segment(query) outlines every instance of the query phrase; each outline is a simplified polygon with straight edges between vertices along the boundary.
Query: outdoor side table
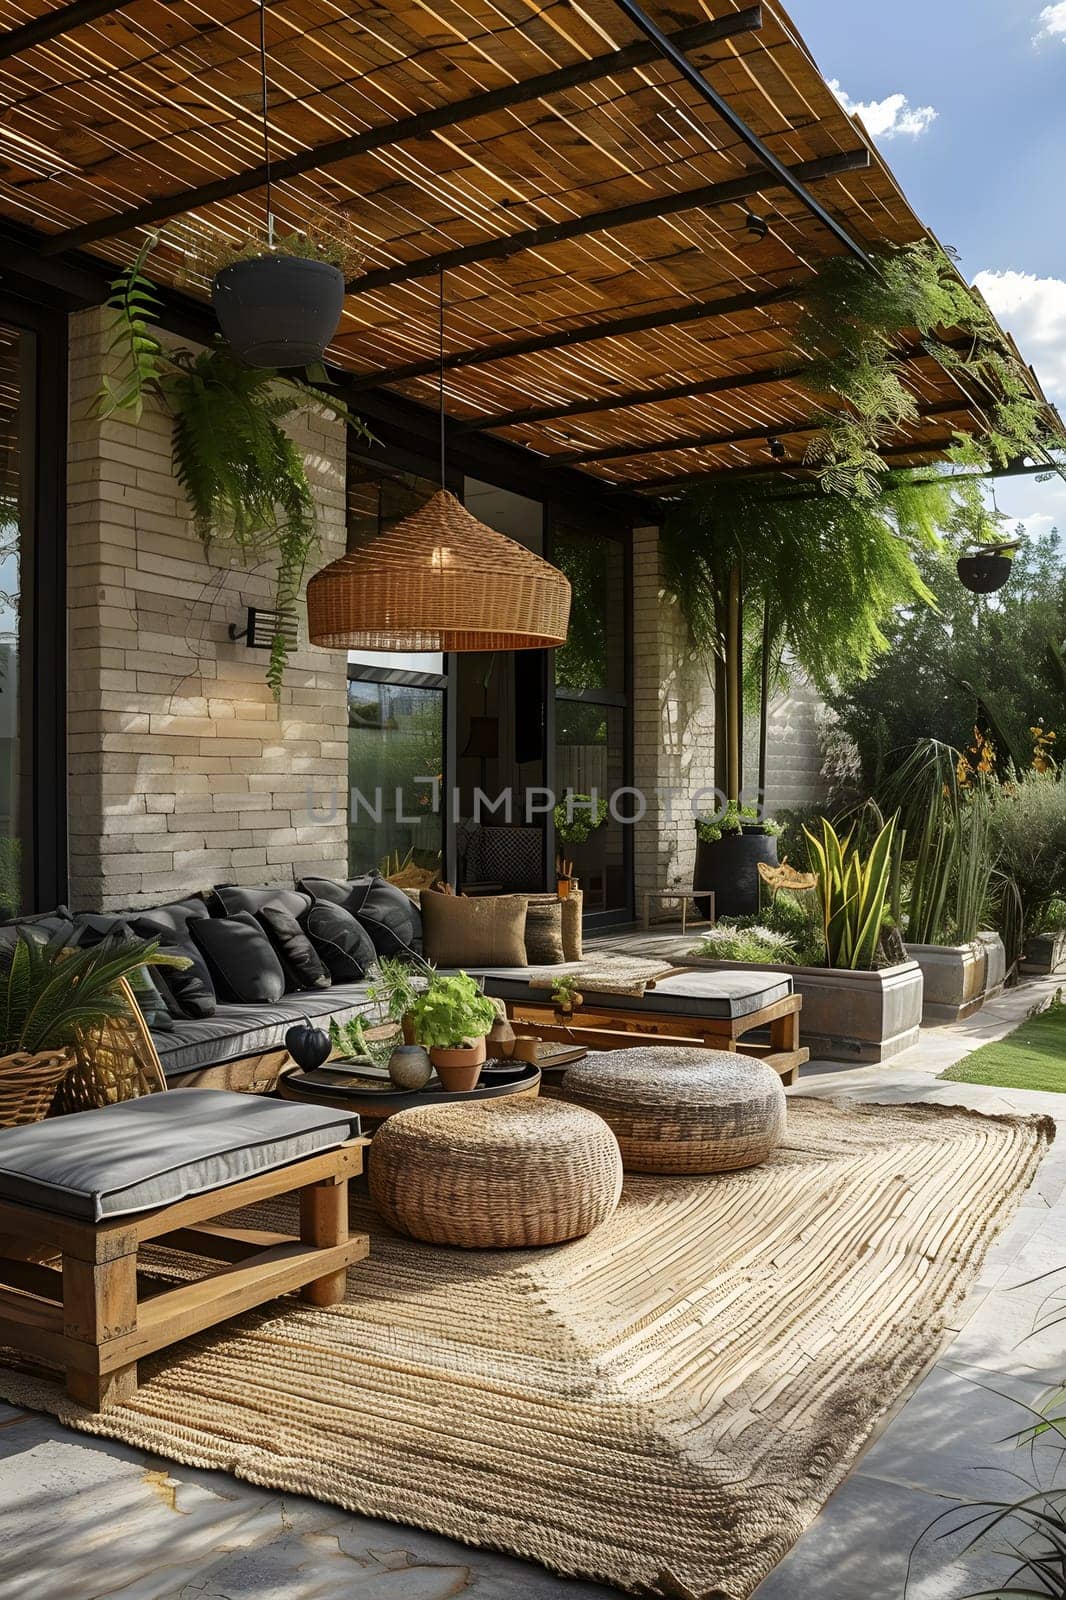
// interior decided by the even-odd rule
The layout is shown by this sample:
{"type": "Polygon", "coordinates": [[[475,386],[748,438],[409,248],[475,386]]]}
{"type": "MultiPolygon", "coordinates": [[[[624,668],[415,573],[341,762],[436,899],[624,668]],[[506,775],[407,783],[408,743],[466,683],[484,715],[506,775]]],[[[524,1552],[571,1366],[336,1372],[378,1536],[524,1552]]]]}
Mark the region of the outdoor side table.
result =
{"type": "Polygon", "coordinates": [[[708,905],[708,914],[703,920],[713,926],[715,919],[715,892],[677,887],[643,891],[642,927],[646,932],[651,926],[650,914],[652,901],[680,900],[682,934],[687,931],[690,907],[693,902],[707,901],[708,905]]]}
{"type": "Polygon", "coordinates": [[[126,1400],[137,1390],[137,1360],[290,1290],[314,1306],[329,1306],[344,1298],[346,1269],[370,1250],[366,1234],[348,1235],[347,1181],[361,1171],[365,1138],[351,1138],[352,1118],[333,1110],[208,1089],[166,1092],[0,1133],[0,1230],[60,1254],[61,1268],[14,1260],[0,1261],[0,1342],[61,1368],[71,1397],[95,1411],[126,1400]],[[151,1242],[221,1263],[210,1276],[139,1298],[136,1254],[141,1245],[151,1242]],[[299,1192],[299,1236],[220,1224],[210,1220],[258,1201],[299,1192]]]}

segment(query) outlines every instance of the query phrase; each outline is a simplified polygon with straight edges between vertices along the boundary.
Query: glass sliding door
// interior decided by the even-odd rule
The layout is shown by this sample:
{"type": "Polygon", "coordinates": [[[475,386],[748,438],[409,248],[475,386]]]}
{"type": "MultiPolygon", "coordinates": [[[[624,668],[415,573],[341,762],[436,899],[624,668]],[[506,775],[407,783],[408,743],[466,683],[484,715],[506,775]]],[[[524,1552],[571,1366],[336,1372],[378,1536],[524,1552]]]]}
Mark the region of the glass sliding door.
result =
{"type": "MultiPolygon", "coordinates": [[[[607,804],[608,812],[583,841],[556,840],[557,855],[572,867],[583,888],[585,917],[624,920],[632,914],[632,831],[624,819],[632,813],[633,797],[618,794],[631,783],[630,667],[631,659],[629,539],[608,534],[578,515],[559,510],[552,524],[551,558],[572,584],[571,620],[567,641],[555,652],[554,789],[561,800],[570,795],[597,803],[597,818],[607,804]]],[[[588,804],[573,808],[579,821],[591,817],[588,804]]]]}
{"type": "MultiPolygon", "coordinates": [[[[417,875],[444,875],[446,662],[440,653],[350,652],[348,657],[349,867],[354,875],[374,868],[412,882],[417,875]]],[[[426,502],[439,486],[434,478],[368,461],[352,452],[349,456],[347,493],[349,546],[386,530],[426,502]]]]}

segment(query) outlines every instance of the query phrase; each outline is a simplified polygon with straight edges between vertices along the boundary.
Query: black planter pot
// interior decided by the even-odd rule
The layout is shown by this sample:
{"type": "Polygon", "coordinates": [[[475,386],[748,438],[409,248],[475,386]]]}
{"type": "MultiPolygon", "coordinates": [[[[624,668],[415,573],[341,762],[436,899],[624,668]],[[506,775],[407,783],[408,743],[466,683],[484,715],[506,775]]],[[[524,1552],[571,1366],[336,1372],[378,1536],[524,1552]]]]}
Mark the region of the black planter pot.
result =
{"type": "MultiPolygon", "coordinates": [[[[759,863],[778,865],[777,838],[764,832],[746,831],[739,834],[727,833],[715,841],[697,840],[693,888],[715,892],[715,917],[751,915],[759,910],[759,863]]],[[[696,898],[701,915],[707,916],[708,908],[706,898],[696,898]]]]}
{"type": "Polygon", "coordinates": [[[1007,583],[1011,572],[1012,562],[1008,556],[989,554],[978,554],[959,558],[957,562],[957,573],[962,584],[970,591],[980,595],[998,591],[1007,583]]]}
{"type": "Polygon", "coordinates": [[[299,367],[320,360],[339,323],[344,299],[344,278],[341,269],[329,262],[278,254],[235,262],[217,274],[212,285],[212,300],[223,335],[238,358],[252,367],[273,368],[299,367]]]}

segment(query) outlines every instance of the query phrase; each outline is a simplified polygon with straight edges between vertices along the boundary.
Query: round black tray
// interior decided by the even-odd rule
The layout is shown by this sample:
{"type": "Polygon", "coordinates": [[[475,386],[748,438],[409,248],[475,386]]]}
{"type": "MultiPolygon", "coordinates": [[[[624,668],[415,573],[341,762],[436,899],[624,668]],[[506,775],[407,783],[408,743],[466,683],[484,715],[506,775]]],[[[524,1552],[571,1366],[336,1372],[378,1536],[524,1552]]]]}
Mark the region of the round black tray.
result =
{"type": "Polygon", "coordinates": [[[421,1091],[404,1091],[389,1087],[386,1073],[381,1088],[372,1085],[379,1073],[355,1066],[346,1072],[343,1063],[336,1062],[307,1072],[294,1072],[282,1078],[278,1086],[281,1097],[337,1106],[360,1114],[364,1121],[377,1122],[398,1111],[414,1107],[500,1098],[515,1095],[535,1095],[539,1088],[541,1075],[538,1067],[530,1063],[492,1062],[486,1064],[476,1088],[454,1093],[445,1092],[435,1076],[421,1091]]]}

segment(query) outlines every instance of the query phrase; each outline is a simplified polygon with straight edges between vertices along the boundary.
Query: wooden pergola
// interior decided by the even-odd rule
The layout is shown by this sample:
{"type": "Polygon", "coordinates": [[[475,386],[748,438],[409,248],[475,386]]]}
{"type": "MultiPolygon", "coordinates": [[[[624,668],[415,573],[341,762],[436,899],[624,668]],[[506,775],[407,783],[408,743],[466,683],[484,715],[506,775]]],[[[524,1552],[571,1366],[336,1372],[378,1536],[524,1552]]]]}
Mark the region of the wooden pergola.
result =
{"type": "MultiPolygon", "coordinates": [[[[826,257],[924,238],[925,231],[860,124],[842,109],[777,0],[677,0],[651,17],[635,0],[362,0],[270,0],[266,9],[275,214],[285,228],[343,215],[365,245],[365,266],[352,281],[331,358],[350,373],[353,391],[387,391],[428,407],[437,403],[439,291],[445,290],[445,399],[453,431],[517,444],[549,476],[564,469],[655,498],[713,473],[795,473],[822,401],[805,389],[793,294],[826,257]],[[771,456],[770,437],[786,445],[784,463],[771,456]]],[[[150,227],[164,230],[152,267],[159,282],[178,283],[189,226],[234,237],[264,222],[264,174],[258,55],[260,6],[240,0],[86,0],[51,7],[36,0],[0,0],[0,219],[35,229],[46,253],[128,262],[150,227]]],[[[885,447],[895,465],[939,460],[955,431],[981,426],[981,400],[916,343],[899,357],[921,415],[885,447]]]]}

